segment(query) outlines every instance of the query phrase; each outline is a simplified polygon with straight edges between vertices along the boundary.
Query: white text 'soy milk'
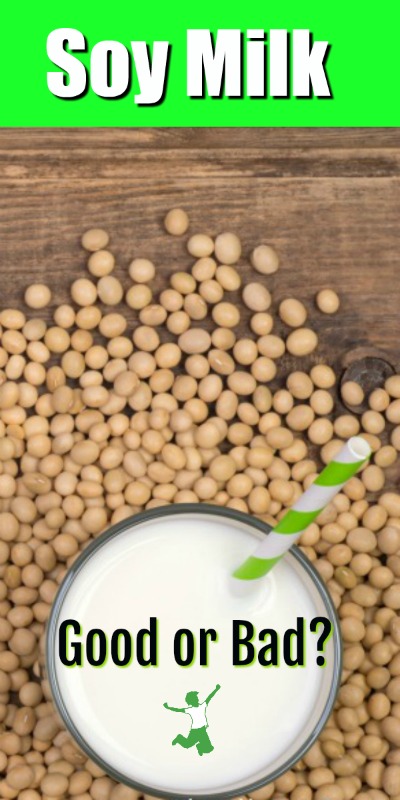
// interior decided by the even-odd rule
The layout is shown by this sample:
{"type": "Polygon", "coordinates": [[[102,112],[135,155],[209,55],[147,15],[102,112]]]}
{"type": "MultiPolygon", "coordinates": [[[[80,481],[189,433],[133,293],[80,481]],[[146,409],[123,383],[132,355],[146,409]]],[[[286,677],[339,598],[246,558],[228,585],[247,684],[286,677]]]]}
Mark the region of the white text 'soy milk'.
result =
{"type": "Polygon", "coordinates": [[[333,611],[311,570],[290,552],[270,574],[243,593],[235,593],[230,576],[237,565],[253,552],[263,534],[248,523],[216,512],[181,511],[152,516],[136,525],[134,519],[99,540],[74,566],[60,592],[50,623],[47,655],[49,675],[59,709],[78,742],[112,774],[124,781],[162,793],[188,796],[239,793],[244,788],[269,780],[271,775],[289,767],[328,716],[334,692],[333,677],[338,671],[339,657],[333,611]]]}

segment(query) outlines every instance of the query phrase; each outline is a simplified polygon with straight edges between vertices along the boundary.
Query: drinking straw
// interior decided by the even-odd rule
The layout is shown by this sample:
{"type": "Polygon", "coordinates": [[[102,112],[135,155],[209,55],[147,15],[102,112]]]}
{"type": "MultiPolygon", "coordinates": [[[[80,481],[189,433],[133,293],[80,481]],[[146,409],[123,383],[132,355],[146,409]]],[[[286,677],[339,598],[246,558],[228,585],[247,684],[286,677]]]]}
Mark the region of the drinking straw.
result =
{"type": "Polygon", "coordinates": [[[344,485],[359,469],[371,455],[371,449],[366,440],[361,437],[351,437],[333,460],[327,465],[313,483],[294,505],[281,519],[277,525],[263,540],[252,555],[245,560],[233,573],[233,577],[243,580],[254,580],[266,575],[298,539],[305,530],[331,501],[344,485]]]}

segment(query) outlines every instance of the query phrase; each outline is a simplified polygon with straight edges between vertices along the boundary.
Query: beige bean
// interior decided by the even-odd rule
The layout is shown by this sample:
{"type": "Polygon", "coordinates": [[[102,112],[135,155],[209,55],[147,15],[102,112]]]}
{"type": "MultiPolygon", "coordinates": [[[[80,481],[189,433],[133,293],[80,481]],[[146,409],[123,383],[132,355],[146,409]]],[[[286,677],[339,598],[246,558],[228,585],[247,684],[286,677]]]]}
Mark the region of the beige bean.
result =
{"type": "Polygon", "coordinates": [[[189,218],[186,212],[180,208],[174,208],[168,212],[164,220],[164,225],[166,230],[170,235],[177,236],[183,235],[187,230],[189,226],[189,218]]]}
{"type": "Polygon", "coordinates": [[[220,302],[215,305],[212,310],[212,317],[215,323],[220,326],[226,328],[232,328],[238,325],[240,318],[240,312],[236,306],[227,302],[220,302]]]}
{"type": "Polygon", "coordinates": [[[279,315],[283,322],[290,327],[296,328],[304,326],[304,324],[307,318],[307,311],[304,305],[298,300],[294,298],[287,298],[280,303],[279,308],[279,315]]]}
{"type": "Polygon", "coordinates": [[[279,265],[279,258],[275,250],[269,245],[261,244],[254,249],[250,258],[252,265],[256,270],[258,272],[262,274],[271,274],[277,272],[279,265]]]}
{"type": "Polygon", "coordinates": [[[241,254],[241,245],[239,237],[235,234],[230,232],[223,232],[216,237],[215,242],[215,256],[221,264],[231,265],[237,263],[241,254]]]}
{"type": "Polygon", "coordinates": [[[41,309],[46,307],[51,301],[51,291],[47,285],[38,283],[36,284],[32,284],[26,289],[24,298],[26,305],[33,309],[41,309]]]}
{"type": "Polygon", "coordinates": [[[316,298],[316,305],[320,311],[326,314],[335,314],[338,310],[340,305],[340,301],[338,296],[336,292],[331,289],[323,289],[317,293],[316,298]]]}
{"type": "Polygon", "coordinates": [[[186,353],[191,354],[203,353],[210,349],[211,343],[211,336],[205,329],[199,328],[191,328],[179,336],[178,344],[181,350],[186,353]]]}
{"type": "Polygon", "coordinates": [[[291,354],[297,356],[304,356],[309,354],[314,351],[318,343],[318,338],[315,332],[307,328],[299,327],[289,335],[286,341],[286,347],[291,354]]]}
{"type": "Polygon", "coordinates": [[[262,312],[267,311],[271,304],[271,296],[269,291],[263,284],[254,282],[256,283],[248,283],[243,290],[242,295],[243,301],[246,306],[253,311],[258,312],[262,312]]]}

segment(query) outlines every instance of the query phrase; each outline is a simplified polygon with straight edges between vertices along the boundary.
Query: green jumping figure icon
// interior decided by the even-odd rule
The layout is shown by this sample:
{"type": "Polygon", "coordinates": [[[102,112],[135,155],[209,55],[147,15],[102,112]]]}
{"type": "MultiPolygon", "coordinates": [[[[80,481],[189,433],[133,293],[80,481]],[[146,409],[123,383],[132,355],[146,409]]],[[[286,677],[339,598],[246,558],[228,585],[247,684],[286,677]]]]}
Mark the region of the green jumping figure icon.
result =
{"type": "Polygon", "coordinates": [[[188,714],[191,718],[192,722],[192,726],[188,736],[185,737],[179,733],[172,742],[172,746],[178,744],[187,750],[195,745],[200,756],[206,753],[211,753],[214,749],[207,732],[208,724],[206,712],[209,702],[221,687],[218,683],[215,688],[201,704],[199,701],[198,692],[192,691],[186,695],[185,700],[188,706],[183,708],[176,708],[164,703],[164,707],[170,711],[188,714]]]}

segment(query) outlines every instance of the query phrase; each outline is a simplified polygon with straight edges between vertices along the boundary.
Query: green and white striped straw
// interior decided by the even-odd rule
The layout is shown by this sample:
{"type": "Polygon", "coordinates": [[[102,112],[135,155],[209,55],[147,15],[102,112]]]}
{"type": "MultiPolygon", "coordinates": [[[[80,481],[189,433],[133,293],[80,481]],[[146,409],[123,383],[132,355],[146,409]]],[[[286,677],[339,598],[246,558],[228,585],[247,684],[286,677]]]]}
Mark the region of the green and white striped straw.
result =
{"type": "Polygon", "coordinates": [[[233,577],[243,580],[254,580],[266,575],[298,539],[305,530],[331,501],[344,485],[359,469],[362,465],[371,455],[371,449],[366,440],[361,437],[351,437],[333,460],[324,469],[309,488],[282,518],[277,525],[265,538],[253,554],[234,571],[233,577]]]}

